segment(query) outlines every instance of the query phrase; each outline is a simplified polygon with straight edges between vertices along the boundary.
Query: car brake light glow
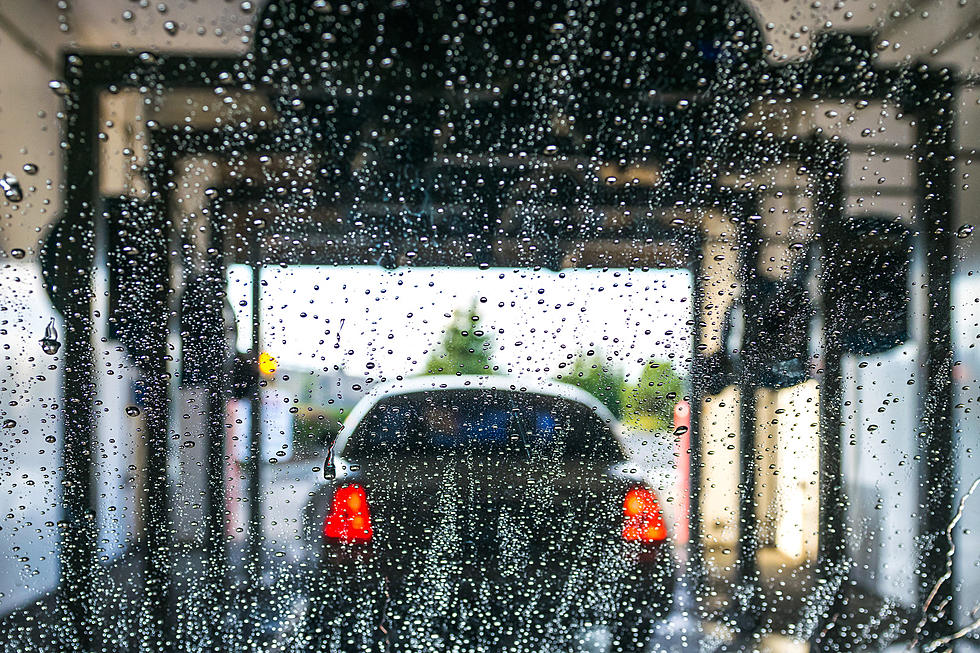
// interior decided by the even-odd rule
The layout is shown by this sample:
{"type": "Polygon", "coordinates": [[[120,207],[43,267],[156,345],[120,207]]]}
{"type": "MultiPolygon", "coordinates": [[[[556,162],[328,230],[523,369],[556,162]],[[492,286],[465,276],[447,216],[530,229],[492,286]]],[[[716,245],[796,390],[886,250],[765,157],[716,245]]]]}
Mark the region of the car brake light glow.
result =
{"type": "Polygon", "coordinates": [[[650,489],[643,487],[634,487],[627,492],[624,502],[623,540],[632,542],[651,543],[664,541],[667,536],[666,527],[659,504],[655,495],[650,489]]]}
{"type": "Polygon", "coordinates": [[[370,541],[373,535],[369,508],[364,487],[354,484],[338,488],[334,495],[331,512],[325,519],[323,531],[325,538],[350,542],[359,541],[370,541]]]}

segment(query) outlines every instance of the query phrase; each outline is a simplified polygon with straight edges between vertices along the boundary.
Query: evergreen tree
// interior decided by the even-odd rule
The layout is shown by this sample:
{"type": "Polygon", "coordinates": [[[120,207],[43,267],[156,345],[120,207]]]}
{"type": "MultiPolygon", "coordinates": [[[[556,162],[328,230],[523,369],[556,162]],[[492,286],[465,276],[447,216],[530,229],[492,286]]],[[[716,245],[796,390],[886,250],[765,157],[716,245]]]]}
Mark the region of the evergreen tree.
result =
{"type": "Polygon", "coordinates": [[[685,382],[674,369],[670,361],[653,359],[646,364],[636,384],[628,388],[625,413],[631,416],[636,424],[648,430],[665,430],[672,428],[674,409],[677,403],[684,398],[685,382]]]}
{"type": "Polygon", "coordinates": [[[434,375],[443,374],[465,375],[472,374],[488,375],[497,373],[497,366],[492,364],[492,338],[480,328],[481,318],[474,303],[467,311],[456,310],[449,324],[446,328],[443,340],[430,356],[426,364],[424,374],[434,375]]]}

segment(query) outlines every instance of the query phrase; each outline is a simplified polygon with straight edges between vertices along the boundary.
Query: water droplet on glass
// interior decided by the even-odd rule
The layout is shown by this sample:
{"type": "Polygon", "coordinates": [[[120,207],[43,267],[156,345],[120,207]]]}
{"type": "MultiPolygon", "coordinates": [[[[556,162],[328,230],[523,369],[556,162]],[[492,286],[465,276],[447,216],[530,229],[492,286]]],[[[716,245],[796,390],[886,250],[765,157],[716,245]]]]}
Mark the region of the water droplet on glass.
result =
{"type": "Polygon", "coordinates": [[[38,171],[38,165],[31,163],[25,163],[22,168],[25,173],[29,175],[35,175],[38,171]]]}
{"type": "Polygon", "coordinates": [[[135,405],[127,405],[125,410],[126,415],[130,417],[135,417],[139,416],[141,411],[139,407],[135,405]]]}
{"type": "Polygon", "coordinates": [[[7,419],[3,421],[2,427],[5,429],[10,429],[16,427],[17,424],[15,420],[11,419],[7,419]]]}
{"type": "Polygon", "coordinates": [[[130,10],[126,10],[122,12],[122,19],[127,22],[129,22],[133,20],[135,16],[133,12],[130,10]]]}
{"type": "Polygon", "coordinates": [[[974,229],[974,225],[962,225],[956,232],[957,238],[962,239],[968,238],[972,233],[974,229]]]}
{"type": "Polygon", "coordinates": [[[0,189],[3,193],[5,199],[11,202],[20,202],[23,198],[23,192],[17,178],[9,174],[4,174],[2,178],[0,178],[0,189]]]}
{"type": "Polygon", "coordinates": [[[69,90],[67,84],[59,80],[51,80],[48,84],[49,88],[57,95],[63,97],[68,95],[69,90]]]}
{"type": "Polygon", "coordinates": [[[52,318],[46,328],[44,336],[40,342],[43,351],[47,354],[54,355],[59,351],[61,344],[58,338],[58,333],[55,324],[55,320],[52,318]]]}
{"type": "Polygon", "coordinates": [[[163,26],[165,30],[168,34],[172,36],[177,34],[178,30],[178,26],[176,22],[171,20],[169,20],[164,22],[163,26]]]}

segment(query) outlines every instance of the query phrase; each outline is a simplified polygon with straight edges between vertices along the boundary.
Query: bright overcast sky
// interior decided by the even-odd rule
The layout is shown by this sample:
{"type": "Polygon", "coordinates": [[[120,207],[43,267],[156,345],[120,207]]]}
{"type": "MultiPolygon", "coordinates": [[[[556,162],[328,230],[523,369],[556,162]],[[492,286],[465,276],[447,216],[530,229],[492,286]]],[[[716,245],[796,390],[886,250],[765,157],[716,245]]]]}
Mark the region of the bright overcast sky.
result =
{"type": "MultiPolygon", "coordinates": [[[[553,377],[568,353],[599,348],[618,359],[627,370],[634,370],[651,357],[665,358],[674,353],[675,366],[686,372],[691,348],[689,340],[690,276],[686,270],[567,270],[562,273],[526,269],[406,268],[389,271],[376,267],[293,266],[288,268],[271,267],[263,270],[263,349],[277,357],[283,367],[296,370],[321,370],[339,363],[351,375],[394,377],[419,373],[432,349],[440,342],[454,309],[467,309],[475,300],[483,318],[481,328],[494,337],[493,361],[514,375],[553,377]]],[[[229,298],[237,313],[239,349],[248,350],[251,340],[250,269],[236,265],[229,270],[229,298]]]]}

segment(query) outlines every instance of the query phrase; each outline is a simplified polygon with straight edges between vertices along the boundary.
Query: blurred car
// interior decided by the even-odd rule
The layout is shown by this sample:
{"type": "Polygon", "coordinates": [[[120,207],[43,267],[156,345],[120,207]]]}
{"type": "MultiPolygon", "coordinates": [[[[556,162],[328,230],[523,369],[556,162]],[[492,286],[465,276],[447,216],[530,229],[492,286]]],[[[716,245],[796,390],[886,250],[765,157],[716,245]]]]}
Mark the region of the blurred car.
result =
{"type": "Polygon", "coordinates": [[[617,421],[593,396],[565,383],[525,383],[506,377],[421,377],[375,389],[352,410],[325,466],[326,483],[314,493],[306,508],[307,538],[316,555],[317,571],[302,635],[307,650],[567,650],[586,634],[602,627],[614,650],[642,650],[658,620],[669,611],[673,588],[673,565],[666,523],[657,497],[628,462],[617,421]]]}

